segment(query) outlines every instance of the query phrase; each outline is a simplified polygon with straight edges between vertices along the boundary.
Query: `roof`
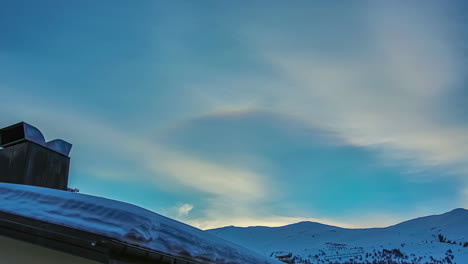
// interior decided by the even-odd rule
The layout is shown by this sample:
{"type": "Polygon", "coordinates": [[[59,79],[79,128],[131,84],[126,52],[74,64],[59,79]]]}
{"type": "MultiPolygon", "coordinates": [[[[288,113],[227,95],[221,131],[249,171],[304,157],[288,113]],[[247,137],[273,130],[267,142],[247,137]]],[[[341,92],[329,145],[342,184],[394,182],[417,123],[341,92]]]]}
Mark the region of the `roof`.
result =
{"type": "Polygon", "coordinates": [[[8,217],[15,216],[23,221],[28,219],[68,229],[80,231],[87,235],[100,237],[101,241],[110,241],[115,244],[129,246],[135,250],[139,249],[156,254],[167,255],[191,261],[195,263],[272,264],[279,262],[203,231],[134,205],[118,201],[87,195],[39,187],[4,183],[0,183],[0,216],[0,220],[8,217]]]}

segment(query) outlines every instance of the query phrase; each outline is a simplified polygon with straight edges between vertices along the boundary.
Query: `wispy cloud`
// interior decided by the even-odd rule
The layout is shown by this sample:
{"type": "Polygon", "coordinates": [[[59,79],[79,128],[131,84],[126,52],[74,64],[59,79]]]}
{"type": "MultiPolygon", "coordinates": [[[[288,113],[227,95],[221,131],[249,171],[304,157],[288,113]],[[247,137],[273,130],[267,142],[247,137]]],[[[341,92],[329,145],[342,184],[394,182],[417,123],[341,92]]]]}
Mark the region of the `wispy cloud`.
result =
{"type": "Polygon", "coordinates": [[[185,216],[189,216],[188,215],[190,212],[194,207],[193,205],[189,204],[185,203],[187,204],[180,205],[178,209],[178,213],[179,217],[185,216]]]}
{"type": "Polygon", "coordinates": [[[261,200],[270,194],[265,189],[269,186],[264,176],[248,168],[220,164],[213,161],[201,159],[192,155],[168,148],[160,144],[153,139],[148,139],[117,129],[105,122],[70,111],[58,111],[58,106],[52,103],[39,100],[34,108],[11,105],[0,105],[0,109],[4,108],[15,113],[19,117],[34,120],[40,120],[40,126],[45,134],[59,134],[74,143],[79,152],[73,153],[75,162],[79,162],[76,171],[90,173],[99,177],[121,181],[128,181],[149,182],[156,186],[164,182],[168,185],[184,186],[189,189],[213,196],[217,199],[226,199],[247,202],[253,200],[261,200]],[[151,172],[150,174],[135,174],[135,168],[144,168],[151,172]],[[125,164],[119,164],[116,160],[121,160],[125,164]],[[93,154],[97,153],[102,154],[97,157],[93,154]]]}
{"type": "Polygon", "coordinates": [[[261,34],[255,36],[249,35],[266,61],[276,68],[280,75],[292,84],[286,88],[269,90],[269,97],[281,98],[272,108],[279,112],[288,113],[314,126],[325,127],[335,132],[352,145],[378,147],[385,151],[387,158],[410,162],[412,166],[421,168],[444,166],[452,173],[468,173],[467,161],[468,153],[468,130],[464,127],[449,125],[440,120],[441,112],[447,112],[441,105],[440,98],[462,83],[464,76],[459,70],[460,62],[452,47],[453,38],[444,27],[444,18],[435,19],[439,14],[428,7],[399,2],[390,6],[376,5],[369,8],[366,22],[357,26],[366,27],[367,37],[361,44],[368,48],[364,54],[356,50],[346,56],[336,56],[311,49],[277,49],[268,42],[263,42],[261,34]]]}

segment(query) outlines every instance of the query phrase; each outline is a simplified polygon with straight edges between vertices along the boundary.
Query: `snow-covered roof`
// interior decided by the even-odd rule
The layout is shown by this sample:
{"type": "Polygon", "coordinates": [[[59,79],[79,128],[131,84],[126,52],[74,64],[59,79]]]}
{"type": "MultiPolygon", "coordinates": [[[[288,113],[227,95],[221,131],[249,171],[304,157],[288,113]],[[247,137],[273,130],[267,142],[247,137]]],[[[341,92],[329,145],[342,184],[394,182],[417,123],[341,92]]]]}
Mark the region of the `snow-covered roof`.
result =
{"type": "Polygon", "coordinates": [[[144,248],[181,257],[189,255],[194,259],[208,260],[212,263],[267,264],[281,263],[277,261],[222,239],[216,236],[134,205],[104,198],[39,187],[4,183],[0,183],[0,211],[18,215],[63,226],[101,235],[144,248]]]}

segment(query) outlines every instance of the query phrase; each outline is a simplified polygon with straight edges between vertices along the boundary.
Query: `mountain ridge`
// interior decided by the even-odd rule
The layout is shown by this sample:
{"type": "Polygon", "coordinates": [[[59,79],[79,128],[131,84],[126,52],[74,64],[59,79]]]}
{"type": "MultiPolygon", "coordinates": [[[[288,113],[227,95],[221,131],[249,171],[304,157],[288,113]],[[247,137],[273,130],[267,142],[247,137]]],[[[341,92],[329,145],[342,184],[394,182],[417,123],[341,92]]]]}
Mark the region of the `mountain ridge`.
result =
{"type": "Polygon", "coordinates": [[[368,227],[350,228],[331,225],[321,223],[313,221],[302,221],[295,223],[285,225],[281,226],[273,226],[273,227],[257,225],[258,226],[251,226],[243,227],[231,225],[217,228],[209,229],[205,231],[210,231],[228,228],[279,228],[297,225],[298,224],[306,223],[317,224],[325,226],[333,227],[337,228],[354,230],[369,229],[378,229],[387,228],[405,223],[411,221],[424,218],[436,216],[442,216],[448,214],[460,212],[464,212],[468,213],[468,209],[462,208],[456,208],[452,210],[444,213],[432,215],[422,216],[403,221],[399,223],[383,227],[368,227]]]}
{"type": "Polygon", "coordinates": [[[365,228],[355,229],[345,228],[305,221],[279,227],[233,227],[233,226],[207,230],[209,232],[262,253],[271,257],[280,256],[288,256],[289,263],[370,263],[383,260],[400,261],[395,263],[431,263],[468,264],[468,210],[463,208],[458,208],[442,214],[419,217],[386,227],[380,228],[365,228]]]}

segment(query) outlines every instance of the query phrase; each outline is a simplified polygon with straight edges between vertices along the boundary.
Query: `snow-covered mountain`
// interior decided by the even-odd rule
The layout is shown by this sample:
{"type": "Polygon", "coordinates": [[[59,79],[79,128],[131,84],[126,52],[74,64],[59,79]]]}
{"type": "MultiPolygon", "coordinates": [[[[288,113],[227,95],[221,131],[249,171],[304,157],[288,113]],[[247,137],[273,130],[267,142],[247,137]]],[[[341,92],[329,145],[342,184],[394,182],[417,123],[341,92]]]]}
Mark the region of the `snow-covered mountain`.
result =
{"type": "Polygon", "coordinates": [[[287,263],[399,263],[433,263],[468,264],[468,209],[456,209],[445,214],[422,217],[384,228],[356,229],[348,229],[311,222],[302,222],[281,227],[249,227],[245,228],[233,227],[227,227],[210,230],[208,232],[263,253],[273,258],[277,258],[287,263]]]}

